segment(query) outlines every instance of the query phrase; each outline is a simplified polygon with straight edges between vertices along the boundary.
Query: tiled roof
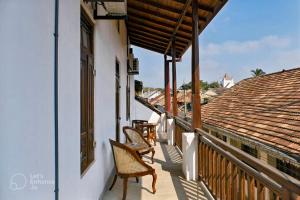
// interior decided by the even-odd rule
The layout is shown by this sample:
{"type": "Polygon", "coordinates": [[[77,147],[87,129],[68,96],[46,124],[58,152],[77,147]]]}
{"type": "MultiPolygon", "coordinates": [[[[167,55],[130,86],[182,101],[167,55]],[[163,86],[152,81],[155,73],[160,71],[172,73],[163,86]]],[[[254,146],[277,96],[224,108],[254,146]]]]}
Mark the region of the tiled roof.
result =
{"type": "Polygon", "coordinates": [[[164,93],[161,93],[161,94],[154,98],[149,101],[150,104],[153,105],[159,105],[164,106],[164,93]]]}
{"type": "Polygon", "coordinates": [[[300,68],[293,69],[243,80],[220,96],[209,103],[202,108],[202,119],[204,123],[236,133],[276,148],[292,155],[300,156],[300,68]]]}

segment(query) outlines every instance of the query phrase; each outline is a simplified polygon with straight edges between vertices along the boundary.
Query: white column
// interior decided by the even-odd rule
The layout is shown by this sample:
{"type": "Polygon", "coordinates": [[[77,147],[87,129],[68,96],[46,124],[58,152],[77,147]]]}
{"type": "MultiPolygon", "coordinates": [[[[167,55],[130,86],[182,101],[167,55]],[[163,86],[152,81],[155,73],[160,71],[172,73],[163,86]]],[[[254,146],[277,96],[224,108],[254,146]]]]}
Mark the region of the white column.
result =
{"type": "Polygon", "coordinates": [[[168,145],[174,145],[175,143],[175,125],[173,117],[172,119],[167,119],[167,131],[168,145]]]}
{"type": "Polygon", "coordinates": [[[182,133],[182,146],[183,160],[183,164],[182,169],[185,176],[187,180],[197,180],[198,178],[198,138],[196,133],[192,132],[182,133]]]}

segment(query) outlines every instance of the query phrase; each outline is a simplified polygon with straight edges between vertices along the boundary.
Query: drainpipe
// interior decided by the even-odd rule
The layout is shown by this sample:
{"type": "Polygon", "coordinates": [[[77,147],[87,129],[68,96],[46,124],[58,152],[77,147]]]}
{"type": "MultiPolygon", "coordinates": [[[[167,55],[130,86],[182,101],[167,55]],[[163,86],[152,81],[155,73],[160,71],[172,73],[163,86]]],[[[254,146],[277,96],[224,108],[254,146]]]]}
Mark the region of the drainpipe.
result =
{"type": "Polygon", "coordinates": [[[54,191],[55,195],[55,200],[59,200],[59,168],[58,145],[58,35],[59,23],[58,25],[59,17],[59,0],[55,0],[55,16],[54,45],[54,128],[55,134],[54,132],[55,148],[55,187],[54,191]]]}

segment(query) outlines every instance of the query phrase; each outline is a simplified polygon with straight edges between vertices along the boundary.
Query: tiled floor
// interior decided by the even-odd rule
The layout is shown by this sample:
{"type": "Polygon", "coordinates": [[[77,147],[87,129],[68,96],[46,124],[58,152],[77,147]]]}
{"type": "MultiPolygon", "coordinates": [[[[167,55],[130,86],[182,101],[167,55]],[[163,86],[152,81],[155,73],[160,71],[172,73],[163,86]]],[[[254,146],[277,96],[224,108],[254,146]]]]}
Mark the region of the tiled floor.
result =
{"type": "MultiPolygon", "coordinates": [[[[202,200],[207,199],[203,191],[198,183],[193,181],[186,181],[183,176],[181,168],[182,159],[179,153],[175,147],[166,144],[161,142],[156,144],[155,149],[156,153],[154,157],[155,159],[155,164],[150,164],[149,157],[145,156],[143,160],[155,168],[157,175],[157,181],[156,185],[157,191],[155,194],[152,194],[151,183],[152,185],[152,176],[147,176],[141,177],[139,183],[136,183],[134,178],[129,180],[127,194],[127,200],[174,200],[178,199],[183,200],[202,200]]],[[[104,195],[104,200],[118,200],[122,199],[123,188],[122,185],[122,181],[119,177],[112,191],[107,191],[104,195]]]]}

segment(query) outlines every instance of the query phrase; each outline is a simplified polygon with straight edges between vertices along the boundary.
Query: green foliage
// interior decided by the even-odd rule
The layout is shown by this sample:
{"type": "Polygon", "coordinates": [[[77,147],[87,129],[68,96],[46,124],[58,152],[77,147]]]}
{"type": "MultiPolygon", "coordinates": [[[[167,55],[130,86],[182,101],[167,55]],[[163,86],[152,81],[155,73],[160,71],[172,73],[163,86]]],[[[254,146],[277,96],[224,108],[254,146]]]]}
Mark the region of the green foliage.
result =
{"type": "MultiPolygon", "coordinates": [[[[200,81],[201,89],[206,91],[207,90],[210,88],[216,88],[220,87],[220,84],[216,81],[209,83],[205,81],[201,80],[200,81]]],[[[183,84],[180,88],[180,89],[185,90],[191,89],[192,87],[192,83],[190,82],[186,84],[183,84]]]]}
{"type": "Polygon", "coordinates": [[[219,82],[215,81],[209,84],[209,88],[219,88],[220,86],[219,82]]]}
{"type": "Polygon", "coordinates": [[[143,82],[141,81],[135,80],[135,90],[136,94],[140,94],[142,92],[143,88],[143,82]]]}
{"type": "Polygon", "coordinates": [[[254,69],[256,70],[251,70],[252,76],[254,77],[256,77],[267,74],[261,69],[259,68],[254,69]]]}

